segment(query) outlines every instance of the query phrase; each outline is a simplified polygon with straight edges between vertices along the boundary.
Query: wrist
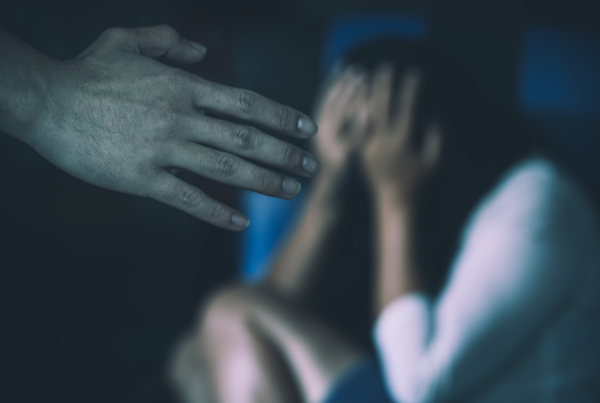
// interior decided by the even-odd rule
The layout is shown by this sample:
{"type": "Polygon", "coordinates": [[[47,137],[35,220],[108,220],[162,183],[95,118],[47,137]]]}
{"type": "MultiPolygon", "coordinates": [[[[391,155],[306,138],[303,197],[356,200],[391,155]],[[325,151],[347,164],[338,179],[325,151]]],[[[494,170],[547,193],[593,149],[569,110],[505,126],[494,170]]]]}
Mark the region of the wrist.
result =
{"type": "Polygon", "coordinates": [[[343,184],[341,177],[325,177],[321,178],[319,174],[319,178],[313,183],[308,201],[307,212],[309,211],[318,216],[322,225],[329,226],[339,221],[342,217],[344,213],[344,200],[342,188],[343,184]]]}
{"type": "Polygon", "coordinates": [[[398,187],[389,185],[382,185],[374,188],[374,199],[375,201],[374,206],[381,208],[383,207],[404,210],[413,210],[416,204],[415,200],[416,198],[414,194],[398,187]]]}
{"type": "Polygon", "coordinates": [[[2,51],[9,55],[1,64],[0,73],[4,77],[0,79],[0,129],[30,145],[38,130],[40,118],[44,115],[48,102],[47,90],[49,85],[48,74],[55,60],[41,53],[25,44],[19,42],[16,38],[10,43],[11,39],[3,36],[2,51]]]}
{"type": "Polygon", "coordinates": [[[52,95],[51,89],[56,83],[53,82],[54,73],[60,62],[40,53],[33,62],[32,66],[26,77],[27,82],[25,86],[23,96],[25,100],[22,105],[24,106],[19,112],[15,127],[15,132],[14,136],[18,138],[34,148],[40,137],[43,133],[44,122],[48,122],[49,109],[52,103],[57,101],[52,95]]]}
{"type": "Polygon", "coordinates": [[[339,187],[339,182],[334,180],[331,178],[320,178],[314,183],[311,193],[311,203],[319,209],[325,211],[333,213],[339,209],[341,202],[339,187]]]}
{"type": "Polygon", "coordinates": [[[326,183],[339,181],[345,174],[348,170],[349,166],[349,163],[345,162],[332,165],[326,162],[327,161],[322,161],[322,168],[319,174],[316,179],[320,182],[324,182],[326,183]]]}
{"type": "Polygon", "coordinates": [[[341,187],[344,181],[345,176],[347,173],[347,169],[331,169],[324,167],[320,174],[313,180],[313,195],[323,200],[323,202],[332,203],[336,203],[341,197],[341,187]]]}

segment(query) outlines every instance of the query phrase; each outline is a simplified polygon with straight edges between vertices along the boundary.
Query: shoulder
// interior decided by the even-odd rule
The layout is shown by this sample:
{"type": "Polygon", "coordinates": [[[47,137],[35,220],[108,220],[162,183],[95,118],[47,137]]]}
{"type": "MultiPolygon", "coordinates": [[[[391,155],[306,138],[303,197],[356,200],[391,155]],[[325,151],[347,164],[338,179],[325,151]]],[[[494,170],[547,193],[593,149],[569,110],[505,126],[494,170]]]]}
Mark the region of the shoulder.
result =
{"type": "Polygon", "coordinates": [[[472,216],[463,234],[463,239],[454,262],[451,279],[458,293],[466,294],[475,282],[487,291],[501,289],[514,300],[517,295],[526,295],[539,301],[562,296],[576,284],[580,284],[586,277],[581,275],[600,268],[600,232],[595,210],[581,189],[558,165],[543,157],[534,157],[520,162],[510,169],[481,203],[472,216]],[[543,293],[538,295],[531,293],[543,279],[543,293]]]}
{"type": "Polygon", "coordinates": [[[595,209],[584,193],[570,176],[555,163],[551,160],[540,156],[525,159],[516,164],[506,172],[492,191],[480,202],[467,227],[467,232],[483,227],[492,226],[496,227],[517,226],[522,229],[528,226],[528,231],[532,231],[567,225],[568,227],[579,226],[581,230],[592,231],[597,231],[597,215],[595,209]]]}
{"type": "Polygon", "coordinates": [[[582,269],[592,264],[599,264],[600,227],[595,209],[584,193],[570,176],[554,162],[544,157],[531,157],[519,162],[507,171],[494,188],[479,204],[464,231],[461,250],[463,257],[474,254],[478,256],[491,256],[497,254],[506,254],[532,261],[533,258],[543,261],[548,270],[552,267],[563,270],[576,265],[582,269]]]}
{"type": "Polygon", "coordinates": [[[579,202],[583,201],[583,196],[573,181],[551,160],[541,157],[531,157],[518,163],[509,169],[486,198],[480,206],[481,210],[499,210],[507,208],[512,209],[522,206],[539,207],[543,205],[556,204],[555,197],[560,196],[561,201],[566,197],[570,199],[579,199],[579,202]]]}

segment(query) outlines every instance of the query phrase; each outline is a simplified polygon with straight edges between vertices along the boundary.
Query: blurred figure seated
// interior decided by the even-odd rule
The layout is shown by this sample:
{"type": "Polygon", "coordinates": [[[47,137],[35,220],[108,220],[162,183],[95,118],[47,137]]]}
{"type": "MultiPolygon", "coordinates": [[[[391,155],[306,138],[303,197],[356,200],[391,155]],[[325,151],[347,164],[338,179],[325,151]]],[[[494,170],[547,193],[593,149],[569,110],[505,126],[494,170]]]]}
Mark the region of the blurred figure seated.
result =
{"type": "MultiPolygon", "coordinates": [[[[218,292],[203,308],[196,328],[182,343],[173,362],[172,377],[185,403],[255,403],[498,402],[594,402],[600,399],[598,376],[600,372],[600,237],[595,212],[583,191],[555,162],[541,152],[513,114],[498,107],[467,72],[434,47],[386,40],[365,45],[347,56],[342,72],[327,81],[320,97],[318,112],[320,132],[314,141],[324,169],[316,181],[303,219],[267,278],[259,285],[236,285],[218,292]],[[353,200],[343,190],[354,165],[360,169],[365,191],[369,194],[375,240],[373,340],[379,359],[331,324],[318,318],[318,307],[311,303],[311,292],[322,277],[347,251],[332,246],[357,219],[344,207],[353,200]]],[[[347,309],[355,309],[351,298],[346,301],[347,309]]]]}

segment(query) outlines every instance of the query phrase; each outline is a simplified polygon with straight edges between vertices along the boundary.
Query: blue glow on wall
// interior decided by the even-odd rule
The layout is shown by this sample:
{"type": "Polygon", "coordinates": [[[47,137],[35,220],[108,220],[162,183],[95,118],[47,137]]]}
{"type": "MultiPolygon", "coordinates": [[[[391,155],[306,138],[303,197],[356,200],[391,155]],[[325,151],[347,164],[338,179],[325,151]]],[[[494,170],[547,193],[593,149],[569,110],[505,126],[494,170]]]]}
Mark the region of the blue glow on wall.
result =
{"type": "Polygon", "coordinates": [[[526,36],[523,56],[522,73],[522,84],[520,102],[524,109],[530,111],[557,112],[565,114],[587,115],[596,114],[600,111],[600,36],[549,28],[540,26],[530,29],[526,36]]]}
{"type": "Polygon", "coordinates": [[[240,253],[240,263],[242,279],[251,282],[261,279],[272,262],[277,245],[296,216],[302,204],[304,193],[291,200],[283,200],[248,191],[242,191],[242,210],[251,220],[251,225],[242,233],[240,253]]]}
{"type": "Polygon", "coordinates": [[[555,149],[575,173],[597,189],[600,189],[600,159],[598,155],[600,147],[600,35],[543,26],[534,26],[527,33],[525,38],[520,69],[521,79],[518,103],[527,118],[538,129],[544,140],[555,149]]]}

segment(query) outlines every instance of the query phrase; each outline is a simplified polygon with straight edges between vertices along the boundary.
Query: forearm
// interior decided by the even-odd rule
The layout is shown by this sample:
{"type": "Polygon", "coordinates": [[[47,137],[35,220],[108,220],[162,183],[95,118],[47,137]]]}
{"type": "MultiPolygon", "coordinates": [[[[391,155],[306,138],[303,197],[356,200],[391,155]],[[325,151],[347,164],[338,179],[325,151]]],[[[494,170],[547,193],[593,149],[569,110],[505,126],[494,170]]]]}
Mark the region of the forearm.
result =
{"type": "Polygon", "coordinates": [[[23,42],[8,32],[0,28],[0,130],[9,134],[21,140],[29,143],[34,132],[36,117],[42,113],[46,91],[45,92],[44,71],[52,59],[23,42]]]}
{"type": "Polygon", "coordinates": [[[336,184],[338,180],[326,175],[318,179],[310,199],[304,216],[301,220],[298,228],[274,265],[267,279],[267,284],[294,297],[302,298],[308,290],[313,279],[327,261],[328,255],[331,251],[339,228],[342,221],[342,215],[341,202],[336,184]]]}
{"type": "Polygon", "coordinates": [[[378,247],[377,249],[376,294],[377,312],[381,312],[389,303],[403,295],[419,288],[415,258],[414,233],[414,214],[413,203],[404,201],[390,192],[377,192],[376,201],[374,205],[376,209],[378,247]]]}

